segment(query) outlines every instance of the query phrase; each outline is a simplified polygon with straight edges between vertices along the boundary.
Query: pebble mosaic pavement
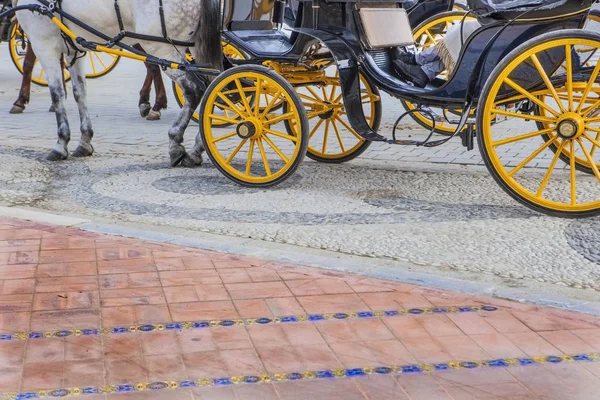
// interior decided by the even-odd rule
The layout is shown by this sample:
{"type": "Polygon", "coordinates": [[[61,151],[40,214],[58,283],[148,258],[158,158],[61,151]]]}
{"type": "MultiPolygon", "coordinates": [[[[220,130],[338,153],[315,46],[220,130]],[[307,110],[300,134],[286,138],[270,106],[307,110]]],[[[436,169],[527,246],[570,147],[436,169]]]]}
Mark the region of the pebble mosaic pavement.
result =
{"type": "Polygon", "coordinates": [[[0,399],[70,398],[105,399],[220,399],[224,400],[331,399],[415,400],[514,399],[596,400],[600,384],[600,318],[481,296],[466,295],[407,284],[171,245],[97,234],[81,230],[0,218],[0,399]]]}

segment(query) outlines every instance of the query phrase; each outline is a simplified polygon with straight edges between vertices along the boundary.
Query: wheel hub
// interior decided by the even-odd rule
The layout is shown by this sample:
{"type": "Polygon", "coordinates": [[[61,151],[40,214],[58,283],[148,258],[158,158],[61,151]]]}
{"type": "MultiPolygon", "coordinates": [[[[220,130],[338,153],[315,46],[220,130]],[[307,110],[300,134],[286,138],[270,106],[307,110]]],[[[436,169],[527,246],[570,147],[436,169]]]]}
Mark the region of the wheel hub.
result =
{"type": "Polygon", "coordinates": [[[251,138],[256,135],[259,131],[258,126],[252,121],[248,120],[242,122],[237,125],[236,130],[237,135],[242,139],[247,139],[251,138]]]}
{"type": "Polygon", "coordinates": [[[324,107],[327,111],[318,115],[319,117],[320,118],[324,120],[329,119],[333,116],[335,110],[331,107],[332,105],[332,103],[328,101],[324,101],[323,103],[324,107]]]}
{"type": "Polygon", "coordinates": [[[564,139],[574,139],[580,136],[584,132],[585,128],[585,122],[581,116],[573,112],[569,112],[561,116],[557,122],[556,129],[558,135],[564,139]]]}

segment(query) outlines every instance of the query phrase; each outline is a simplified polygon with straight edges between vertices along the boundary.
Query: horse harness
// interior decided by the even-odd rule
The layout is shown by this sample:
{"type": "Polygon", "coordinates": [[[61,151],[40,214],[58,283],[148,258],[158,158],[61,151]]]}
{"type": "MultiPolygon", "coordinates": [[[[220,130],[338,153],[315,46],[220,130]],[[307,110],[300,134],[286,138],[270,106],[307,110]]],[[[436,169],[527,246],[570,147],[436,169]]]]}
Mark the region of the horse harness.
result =
{"type": "MultiPolygon", "coordinates": [[[[159,12],[161,24],[162,37],[137,33],[125,30],[123,21],[119,5],[118,0],[114,0],[114,7],[120,32],[116,37],[108,39],[107,47],[112,47],[126,38],[130,38],[157,42],[168,43],[174,46],[193,47],[196,43],[176,40],[169,38],[167,31],[164,12],[163,0],[158,0],[159,4],[159,12]]],[[[68,51],[67,55],[71,56],[71,49],[76,53],[69,66],[70,67],[79,59],[83,57],[88,52],[77,49],[78,48],[70,37],[61,32],[61,35],[67,46],[68,51]]],[[[64,25],[62,10],[62,0],[36,0],[52,12],[57,11],[62,21],[64,25]]]]}

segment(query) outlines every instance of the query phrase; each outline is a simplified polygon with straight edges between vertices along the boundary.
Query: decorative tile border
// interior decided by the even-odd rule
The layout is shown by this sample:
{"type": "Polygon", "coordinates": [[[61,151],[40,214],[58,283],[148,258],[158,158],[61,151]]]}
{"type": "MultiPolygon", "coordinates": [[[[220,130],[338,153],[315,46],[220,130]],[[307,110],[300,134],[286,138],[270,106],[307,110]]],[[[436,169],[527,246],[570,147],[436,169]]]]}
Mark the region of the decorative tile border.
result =
{"type": "Polygon", "coordinates": [[[310,381],[320,379],[339,379],[360,377],[370,375],[396,375],[419,374],[440,371],[472,369],[483,369],[506,368],[521,366],[539,365],[547,363],[555,364],[565,362],[600,362],[600,353],[583,353],[583,354],[547,356],[537,356],[529,358],[508,358],[474,361],[455,361],[443,363],[403,365],[388,367],[370,367],[343,369],[285,373],[222,377],[216,378],[201,378],[193,380],[145,382],[97,387],[78,387],[53,389],[16,393],[0,393],[0,400],[13,400],[53,398],[102,394],[136,392],[170,389],[183,389],[199,387],[208,387],[275,382],[302,381],[310,381]]]}
{"type": "Polygon", "coordinates": [[[413,308],[406,310],[369,311],[346,313],[306,314],[291,316],[236,319],[176,322],[157,324],[143,324],[127,326],[121,326],[102,328],[90,328],[66,330],[21,332],[0,334],[0,341],[54,338],[62,338],[72,336],[93,336],[130,333],[142,333],[156,331],[197,329],[220,326],[225,327],[240,325],[251,325],[258,324],[263,325],[283,323],[287,324],[308,321],[314,322],[328,320],[363,319],[393,317],[407,315],[464,313],[483,311],[490,312],[497,311],[498,307],[487,305],[475,305],[473,306],[457,306],[422,308],[413,308]]]}

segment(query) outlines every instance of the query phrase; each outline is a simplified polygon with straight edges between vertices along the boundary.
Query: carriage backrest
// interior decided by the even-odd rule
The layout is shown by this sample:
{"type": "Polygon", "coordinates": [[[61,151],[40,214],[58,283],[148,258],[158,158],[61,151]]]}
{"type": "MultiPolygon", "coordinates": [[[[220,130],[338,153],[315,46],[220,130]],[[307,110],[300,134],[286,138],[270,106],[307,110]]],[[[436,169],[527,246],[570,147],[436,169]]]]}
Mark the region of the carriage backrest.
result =
{"type": "Polygon", "coordinates": [[[525,20],[536,19],[553,19],[585,12],[589,9],[594,0],[468,0],[469,9],[480,15],[510,20],[511,19],[525,20]]]}
{"type": "Polygon", "coordinates": [[[223,3],[223,27],[227,30],[241,30],[250,29],[254,30],[265,29],[272,29],[273,26],[271,22],[275,0],[221,0],[223,3]]]}

